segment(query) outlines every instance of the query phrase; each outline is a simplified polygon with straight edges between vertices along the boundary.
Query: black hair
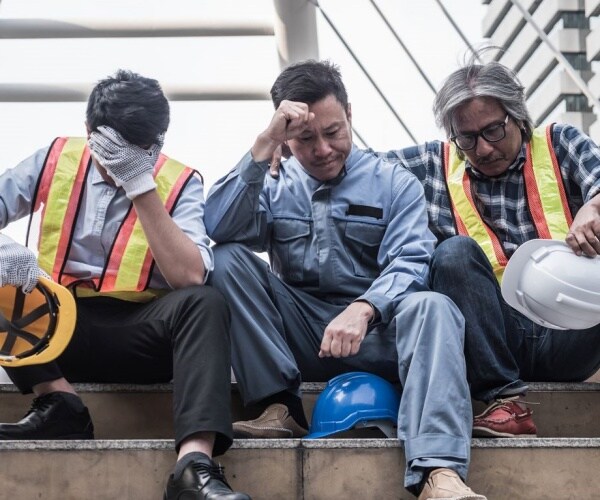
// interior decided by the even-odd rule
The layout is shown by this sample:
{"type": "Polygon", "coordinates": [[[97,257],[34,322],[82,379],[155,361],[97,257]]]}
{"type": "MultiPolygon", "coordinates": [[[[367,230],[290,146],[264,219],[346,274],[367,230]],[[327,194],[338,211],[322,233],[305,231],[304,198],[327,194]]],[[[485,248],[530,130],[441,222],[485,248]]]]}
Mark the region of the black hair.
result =
{"type": "Polygon", "coordinates": [[[283,99],[313,104],[330,95],[334,96],[344,109],[348,109],[348,97],[346,89],[342,81],[340,70],[336,65],[328,61],[307,60],[289,66],[283,70],[277,78],[270,91],[274,107],[278,108],[283,99]]]}
{"type": "Polygon", "coordinates": [[[100,126],[105,125],[117,130],[129,143],[144,147],[155,143],[159,135],[166,132],[169,124],[170,114],[169,104],[157,80],[144,77],[131,71],[119,69],[114,76],[108,77],[98,82],[89,96],[86,114],[87,125],[92,132],[100,126]]]}

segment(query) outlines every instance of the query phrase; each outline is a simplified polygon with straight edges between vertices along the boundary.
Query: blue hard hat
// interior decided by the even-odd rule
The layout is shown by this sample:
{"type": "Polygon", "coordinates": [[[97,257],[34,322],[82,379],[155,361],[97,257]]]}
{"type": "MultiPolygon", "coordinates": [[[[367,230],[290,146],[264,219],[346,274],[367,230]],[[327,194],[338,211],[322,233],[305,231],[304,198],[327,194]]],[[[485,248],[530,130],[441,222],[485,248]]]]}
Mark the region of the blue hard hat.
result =
{"type": "Polygon", "coordinates": [[[389,437],[393,436],[392,428],[397,422],[400,394],[391,383],[376,375],[364,372],[349,372],[331,379],[326,387],[319,396],[313,410],[309,434],[305,439],[313,439],[320,438],[357,427],[378,427],[389,437]]]}

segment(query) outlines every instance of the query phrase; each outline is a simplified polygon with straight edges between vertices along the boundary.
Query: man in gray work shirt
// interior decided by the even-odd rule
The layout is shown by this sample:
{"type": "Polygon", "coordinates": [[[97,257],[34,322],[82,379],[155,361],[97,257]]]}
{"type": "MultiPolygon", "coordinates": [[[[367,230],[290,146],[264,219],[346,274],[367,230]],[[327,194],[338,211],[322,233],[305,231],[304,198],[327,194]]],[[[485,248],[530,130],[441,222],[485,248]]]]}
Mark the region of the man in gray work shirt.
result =
{"type": "Polygon", "coordinates": [[[257,420],[234,423],[234,433],[241,437],[302,437],[308,432],[299,390],[301,380],[325,381],[338,374],[355,370],[370,371],[391,381],[400,381],[403,391],[398,418],[398,434],[406,453],[405,486],[421,498],[483,499],[463,483],[468,470],[472,413],[463,352],[464,320],[452,302],[445,297],[427,290],[428,266],[435,239],[428,229],[423,190],[416,178],[402,168],[358,149],[352,143],[351,110],[339,70],[331,63],[308,61],[285,68],[270,90],[276,110],[271,121],[239,164],[209,191],[204,218],[208,234],[214,241],[215,267],[211,283],[227,297],[232,313],[232,363],[244,403],[259,403],[267,409],[257,420]],[[269,170],[269,162],[276,148],[286,144],[294,156],[269,170]],[[257,256],[252,251],[267,251],[273,270],[257,256]]]}

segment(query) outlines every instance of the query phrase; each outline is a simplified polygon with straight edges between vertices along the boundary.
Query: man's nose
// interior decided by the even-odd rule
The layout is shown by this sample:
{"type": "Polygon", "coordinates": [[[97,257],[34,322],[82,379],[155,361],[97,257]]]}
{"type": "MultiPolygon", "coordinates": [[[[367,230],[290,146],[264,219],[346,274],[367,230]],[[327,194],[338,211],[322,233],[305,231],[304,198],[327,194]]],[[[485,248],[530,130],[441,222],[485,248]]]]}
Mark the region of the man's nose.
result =
{"type": "Polygon", "coordinates": [[[328,141],[324,137],[320,137],[315,141],[314,150],[315,155],[321,157],[325,157],[329,155],[332,149],[328,141]]]}
{"type": "Polygon", "coordinates": [[[487,141],[482,135],[477,137],[477,141],[475,147],[475,152],[478,157],[484,157],[488,155],[493,151],[494,147],[492,144],[487,141]]]}

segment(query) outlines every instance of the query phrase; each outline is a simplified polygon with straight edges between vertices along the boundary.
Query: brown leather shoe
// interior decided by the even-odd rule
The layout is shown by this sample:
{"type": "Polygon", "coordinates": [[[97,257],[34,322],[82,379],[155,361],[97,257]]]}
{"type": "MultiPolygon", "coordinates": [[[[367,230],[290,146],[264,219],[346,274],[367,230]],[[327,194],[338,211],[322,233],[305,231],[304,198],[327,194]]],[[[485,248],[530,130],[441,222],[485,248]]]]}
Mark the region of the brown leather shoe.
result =
{"type": "Polygon", "coordinates": [[[517,402],[517,396],[512,398],[498,399],[488,406],[484,412],[474,417],[473,432],[473,437],[536,437],[537,431],[532,415],[532,411],[528,408],[522,408],[517,402]]]}
{"type": "Polygon", "coordinates": [[[287,406],[279,403],[269,405],[262,414],[257,418],[253,420],[233,422],[234,438],[256,439],[261,438],[299,438],[307,435],[308,431],[300,426],[292,417],[289,413],[287,406]]]}
{"type": "Polygon", "coordinates": [[[429,476],[425,485],[417,500],[488,500],[485,496],[475,493],[468,487],[464,483],[456,472],[447,468],[440,468],[432,471],[429,476]]]}

